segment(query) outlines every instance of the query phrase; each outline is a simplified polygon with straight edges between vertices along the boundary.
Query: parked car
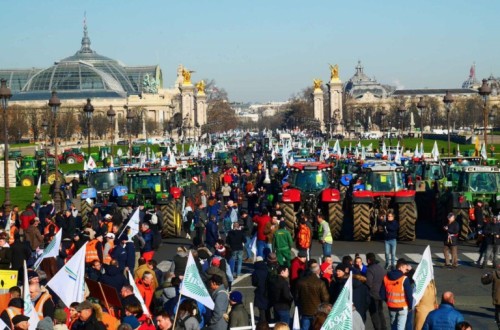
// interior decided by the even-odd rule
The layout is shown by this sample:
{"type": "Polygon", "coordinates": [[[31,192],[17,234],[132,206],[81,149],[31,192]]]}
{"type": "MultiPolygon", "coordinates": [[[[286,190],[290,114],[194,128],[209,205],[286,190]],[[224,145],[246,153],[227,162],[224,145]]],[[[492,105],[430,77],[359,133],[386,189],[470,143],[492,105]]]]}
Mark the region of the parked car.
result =
{"type": "Polygon", "coordinates": [[[136,145],[145,145],[147,144],[147,140],[145,139],[134,139],[132,143],[136,145]]]}
{"type": "Polygon", "coordinates": [[[128,145],[129,142],[126,140],[120,140],[115,144],[120,145],[128,145]]]}
{"type": "Polygon", "coordinates": [[[86,172],[82,170],[69,170],[71,171],[67,171],[64,175],[65,182],[68,183],[72,181],[72,180],[76,178],[80,183],[85,183],[86,181],[86,172]]]}

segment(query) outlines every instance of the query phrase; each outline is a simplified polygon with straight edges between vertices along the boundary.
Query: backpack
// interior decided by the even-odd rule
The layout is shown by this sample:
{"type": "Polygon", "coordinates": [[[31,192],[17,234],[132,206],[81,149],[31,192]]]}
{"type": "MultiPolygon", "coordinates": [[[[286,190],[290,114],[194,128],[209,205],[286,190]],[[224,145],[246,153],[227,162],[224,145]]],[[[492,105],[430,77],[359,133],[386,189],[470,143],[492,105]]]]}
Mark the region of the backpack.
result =
{"type": "Polygon", "coordinates": [[[162,238],[161,233],[159,230],[151,230],[153,231],[152,240],[152,249],[156,251],[160,246],[162,242],[162,238]]]}
{"type": "Polygon", "coordinates": [[[311,243],[311,231],[307,225],[305,224],[300,224],[299,226],[299,230],[297,234],[297,242],[299,247],[304,249],[308,249],[310,247],[311,243]]]}

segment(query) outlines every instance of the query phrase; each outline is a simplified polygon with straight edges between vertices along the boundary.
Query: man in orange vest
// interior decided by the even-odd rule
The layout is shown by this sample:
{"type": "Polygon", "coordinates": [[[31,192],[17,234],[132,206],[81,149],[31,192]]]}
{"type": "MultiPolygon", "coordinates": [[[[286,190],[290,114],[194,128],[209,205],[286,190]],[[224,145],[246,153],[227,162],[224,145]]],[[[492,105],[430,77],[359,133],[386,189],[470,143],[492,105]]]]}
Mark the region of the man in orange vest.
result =
{"type": "Polygon", "coordinates": [[[94,260],[99,260],[102,264],[103,260],[103,237],[102,233],[96,233],[96,237],[87,244],[86,249],[85,262],[90,265],[94,260]]]}
{"type": "Polygon", "coordinates": [[[48,291],[40,286],[40,279],[38,273],[32,270],[28,270],[28,276],[30,296],[32,302],[36,312],[40,320],[47,316],[53,319],[55,310],[55,305],[53,301],[51,296],[48,291]]]}
{"type": "Polygon", "coordinates": [[[24,306],[23,299],[19,298],[12,298],[9,302],[8,307],[0,314],[0,318],[5,324],[9,326],[10,325],[12,330],[14,327],[12,321],[13,317],[17,315],[22,315],[24,306]]]}
{"type": "Polygon", "coordinates": [[[103,263],[109,265],[112,259],[111,255],[110,255],[114,247],[114,242],[115,236],[113,233],[109,232],[105,235],[106,239],[106,242],[104,246],[103,253],[103,263]]]}
{"type": "Polygon", "coordinates": [[[391,329],[405,330],[405,328],[407,319],[412,307],[413,302],[412,289],[410,281],[406,274],[412,268],[405,259],[401,258],[396,262],[396,269],[391,271],[384,277],[383,284],[380,290],[380,295],[381,299],[386,301],[389,310],[391,326],[391,329]]]}
{"type": "Polygon", "coordinates": [[[156,289],[156,287],[154,283],[154,277],[152,272],[146,271],[142,276],[142,278],[138,279],[136,283],[138,290],[143,298],[146,306],[149,310],[151,304],[154,293],[156,289]]]}

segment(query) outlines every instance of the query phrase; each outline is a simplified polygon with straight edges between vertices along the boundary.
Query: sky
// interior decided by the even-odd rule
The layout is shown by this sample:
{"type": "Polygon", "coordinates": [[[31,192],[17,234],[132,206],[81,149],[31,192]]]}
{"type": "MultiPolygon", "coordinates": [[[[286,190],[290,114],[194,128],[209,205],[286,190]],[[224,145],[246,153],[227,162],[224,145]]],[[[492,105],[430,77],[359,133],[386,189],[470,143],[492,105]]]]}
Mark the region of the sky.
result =
{"type": "Polygon", "coordinates": [[[466,1],[462,0],[376,1],[371,0],[341,1],[256,0],[252,1],[208,0],[184,0],[180,1],[156,0],[82,0],[78,1],[56,0],[2,1],[0,9],[0,28],[3,32],[0,50],[0,68],[47,68],[57,61],[75,53],[80,48],[85,12],[92,49],[102,55],[118,60],[126,65],[161,65],[165,87],[174,86],[177,67],[181,64],[193,71],[192,80],[214,79],[218,87],[226,90],[232,102],[262,102],[285,101],[308,86],[317,78],[327,82],[330,77],[329,64],[339,64],[339,77],[345,83],[354,73],[358,59],[363,63],[365,75],[376,78],[380,83],[393,85],[399,88],[459,88],[468,75],[471,64],[475,63],[478,80],[492,75],[500,77],[500,44],[498,36],[500,29],[500,1],[486,0],[466,1]]]}

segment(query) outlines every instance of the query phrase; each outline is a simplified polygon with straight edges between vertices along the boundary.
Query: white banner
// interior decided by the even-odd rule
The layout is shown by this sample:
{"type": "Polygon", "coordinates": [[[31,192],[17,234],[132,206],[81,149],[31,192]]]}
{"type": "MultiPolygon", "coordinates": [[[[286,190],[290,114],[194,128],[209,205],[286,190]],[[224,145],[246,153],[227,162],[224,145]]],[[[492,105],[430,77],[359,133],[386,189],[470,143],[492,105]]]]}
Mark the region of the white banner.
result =
{"type": "Polygon", "coordinates": [[[39,322],[39,318],[34,308],[33,304],[31,300],[29,287],[28,274],[26,263],[24,260],[24,276],[23,295],[24,305],[23,314],[31,319],[29,319],[29,330],[36,330],[38,322],[39,322]]]}
{"type": "Polygon", "coordinates": [[[133,288],[133,292],[134,294],[138,299],[140,303],[143,310],[143,313],[149,316],[150,314],[149,310],[144,301],[144,300],[139,291],[134,280],[134,278],[130,271],[130,269],[128,275],[129,283],[133,288]]]}
{"type": "Polygon", "coordinates": [[[120,236],[127,230],[127,226],[129,228],[128,232],[126,232],[127,235],[129,240],[132,240],[133,237],[139,233],[139,224],[140,220],[139,213],[139,207],[137,207],[134,213],[127,224],[122,232],[119,236],[120,236]]]}
{"type": "Polygon", "coordinates": [[[183,279],[181,286],[180,293],[185,296],[189,297],[199,302],[213,311],[214,306],[214,302],[211,297],[206,287],[199,274],[198,269],[190,251],[183,279]]]}
{"type": "Polygon", "coordinates": [[[352,275],[350,275],[341,292],[320,330],[351,330],[353,327],[353,320],[352,285],[352,275]]]}
{"type": "Polygon", "coordinates": [[[36,261],[34,265],[34,270],[38,269],[38,268],[41,263],[43,259],[50,257],[54,257],[58,256],[61,243],[62,231],[62,229],[60,229],[52,240],[49,244],[44,250],[42,254],[36,261]]]}
{"type": "Polygon", "coordinates": [[[412,309],[417,305],[423,296],[428,285],[434,279],[432,258],[431,255],[430,246],[427,246],[422,256],[422,260],[417,267],[413,276],[415,284],[413,290],[413,304],[412,309]]]}

